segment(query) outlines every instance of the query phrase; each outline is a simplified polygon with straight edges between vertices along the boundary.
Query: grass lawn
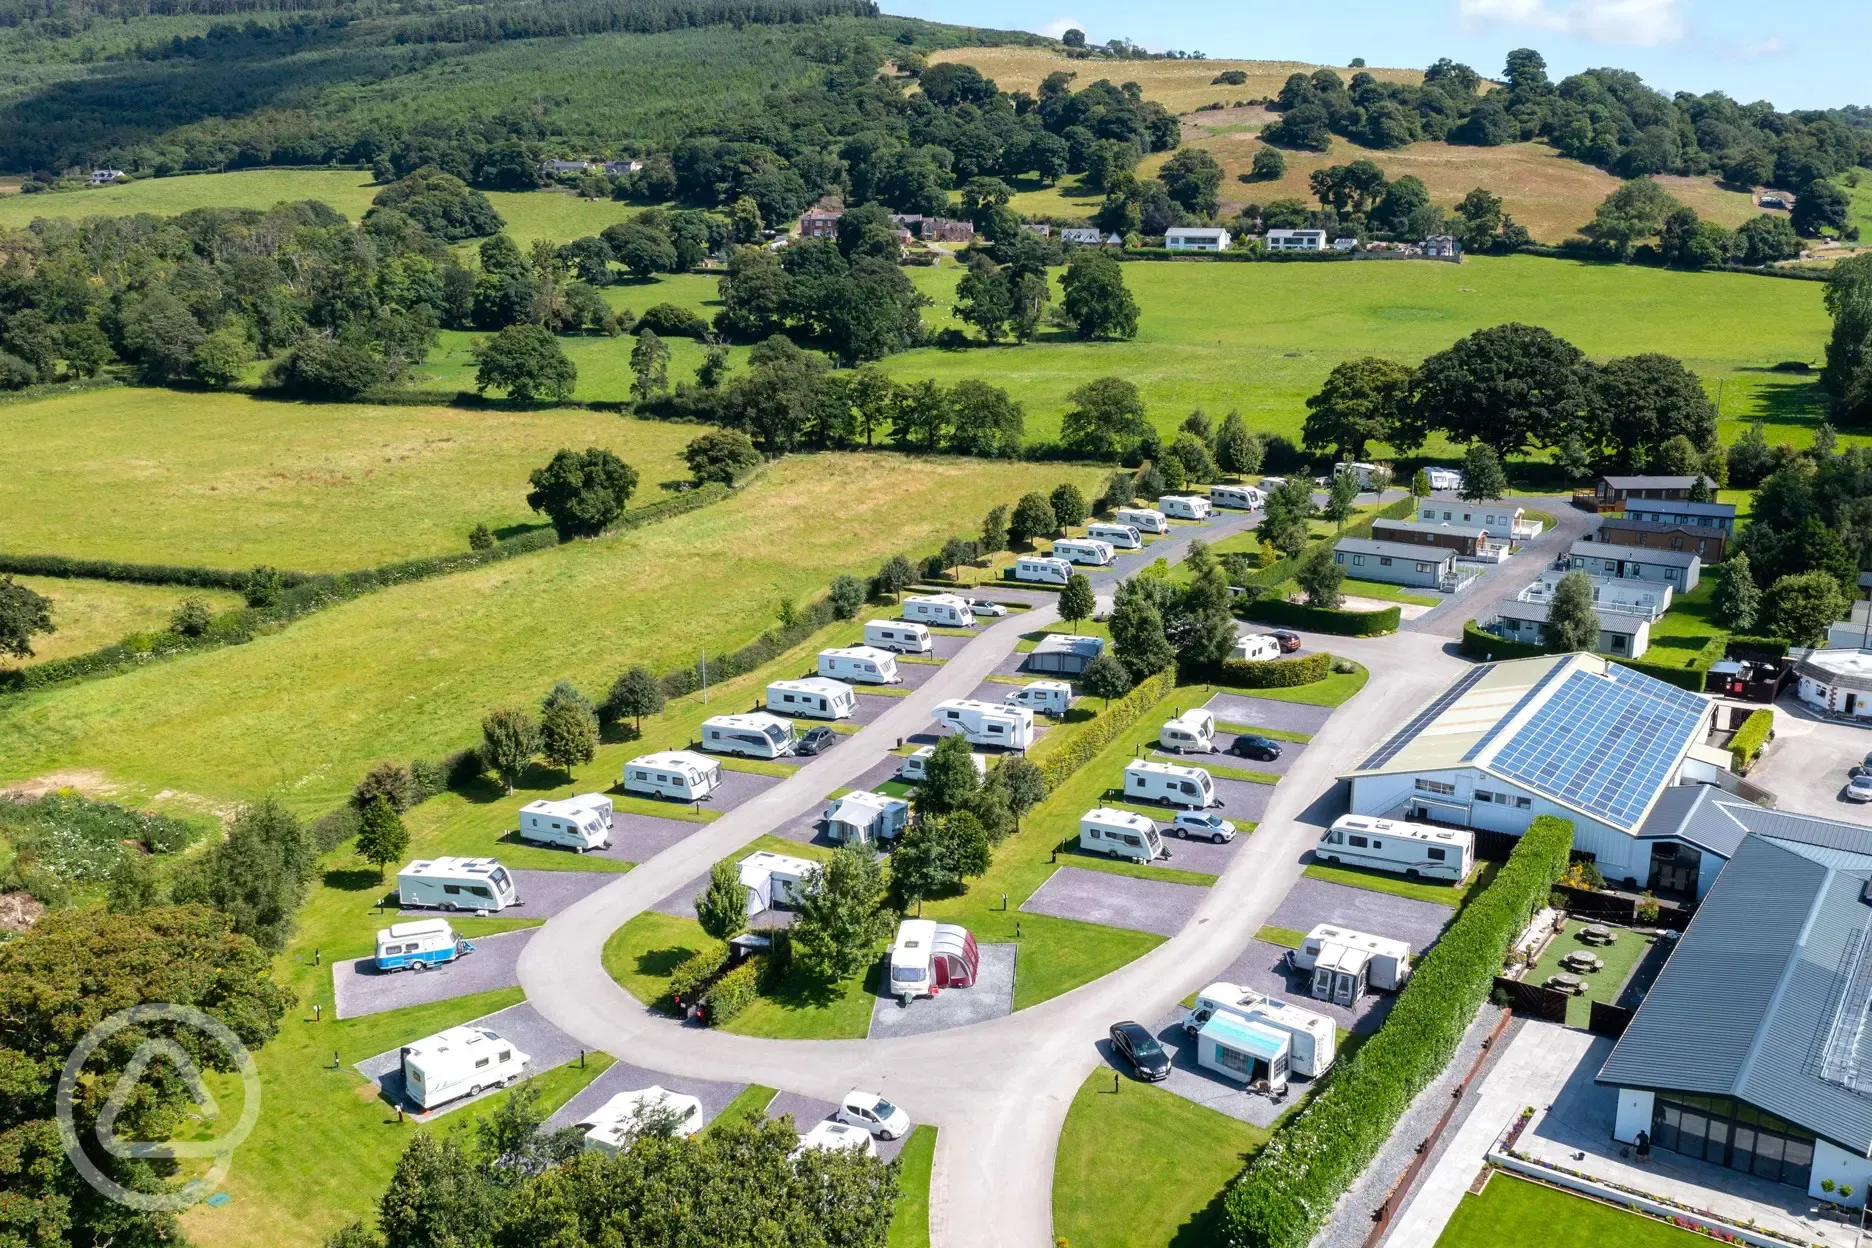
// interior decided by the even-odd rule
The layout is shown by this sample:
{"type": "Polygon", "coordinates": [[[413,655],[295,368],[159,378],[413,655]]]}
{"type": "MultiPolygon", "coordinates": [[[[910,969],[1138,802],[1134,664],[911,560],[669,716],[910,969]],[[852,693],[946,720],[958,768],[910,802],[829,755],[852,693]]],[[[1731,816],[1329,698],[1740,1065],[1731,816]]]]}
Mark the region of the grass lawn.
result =
{"type": "Polygon", "coordinates": [[[1266,1143],[1271,1133],[1183,1099],[1165,1090],[1120,1076],[1114,1094],[1112,1072],[1102,1067],[1093,1071],[1075,1096],[1059,1141],[1053,1180],[1053,1231],[1059,1242],[1077,1248],[1133,1248],[1137,1245],[1221,1243],[1221,1193],[1245,1162],[1266,1143]],[[1115,1181],[1109,1164],[1115,1142],[1121,1145],[1127,1158],[1124,1181],[1115,1181]]]}
{"type": "Polygon", "coordinates": [[[1252,734],[1265,736],[1275,740],[1286,741],[1304,744],[1311,741],[1311,735],[1293,731],[1272,729],[1217,720],[1216,727],[1218,731],[1234,734],[1252,734]]]}
{"type": "Polygon", "coordinates": [[[1305,933],[1293,930],[1271,926],[1264,926],[1256,933],[1256,939],[1269,943],[1292,949],[1298,949],[1304,941],[1305,933]]]}
{"type": "Polygon", "coordinates": [[[1480,1195],[1465,1194],[1435,1248],[1619,1248],[1693,1248],[1710,1242],[1707,1238],[1646,1217],[1496,1172],[1480,1195]]]}
{"type": "Polygon", "coordinates": [[[938,1128],[925,1124],[914,1128],[899,1155],[899,1195],[886,1243],[888,1248],[926,1248],[929,1244],[929,1190],[938,1128]]]}
{"type": "Polygon", "coordinates": [[[17,576],[14,581],[51,600],[51,616],[56,632],[33,637],[31,663],[84,653],[117,641],[130,632],[156,631],[168,628],[177,606],[186,598],[200,597],[217,613],[240,605],[242,599],[233,592],[50,577],[17,576]]]}
{"type": "Polygon", "coordinates": [[[1714,621],[1712,596],[1719,577],[1710,568],[1693,591],[1674,595],[1670,609],[1650,628],[1650,646],[1640,657],[1644,662],[1673,667],[1689,667],[1697,660],[1704,646],[1713,638],[1726,632],[1714,621]]]}
{"type": "Polygon", "coordinates": [[[717,1117],[711,1126],[730,1124],[738,1121],[763,1115],[776,1094],[776,1089],[757,1084],[746,1087],[717,1117]]]}
{"type": "Polygon", "coordinates": [[[1481,862],[1464,885],[1452,885],[1420,880],[1360,868],[1313,863],[1305,868],[1304,875],[1327,882],[1458,908],[1492,880],[1500,865],[1493,862],[1481,862]]]}
{"type": "Polygon", "coordinates": [[[1342,705],[1362,689],[1369,677],[1368,671],[1361,665],[1354,663],[1355,670],[1350,673],[1331,673],[1323,680],[1311,684],[1285,688],[1272,688],[1236,689],[1224,687],[1225,692],[1237,692],[1247,697],[1330,707],[1342,705]]]}
{"type": "MultiPolygon", "coordinates": [[[[1340,585],[1343,595],[1378,599],[1410,605],[1433,606],[1440,605],[1443,599],[1420,593],[1413,593],[1398,585],[1352,578],[1348,578],[1340,585]]],[[[1282,592],[1292,592],[1283,587],[1282,592]]]]}
{"type": "Polygon", "coordinates": [[[1580,939],[1579,932],[1585,924],[1576,920],[1567,922],[1565,929],[1554,938],[1525,976],[1526,983],[1541,984],[1550,975],[1564,970],[1560,963],[1568,953],[1588,950],[1603,959],[1604,969],[1582,975],[1587,985],[1587,992],[1570,1000],[1567,1009],[1567,1025],[1583,1029],[1589,1020],[1591,1001],[1613,1003],[1640,961],[1654,944],[1654,940],[1630,929],[1614,928],[1620,936],[1613,944],[1603,946],[1590,944],[1580,939]]]}

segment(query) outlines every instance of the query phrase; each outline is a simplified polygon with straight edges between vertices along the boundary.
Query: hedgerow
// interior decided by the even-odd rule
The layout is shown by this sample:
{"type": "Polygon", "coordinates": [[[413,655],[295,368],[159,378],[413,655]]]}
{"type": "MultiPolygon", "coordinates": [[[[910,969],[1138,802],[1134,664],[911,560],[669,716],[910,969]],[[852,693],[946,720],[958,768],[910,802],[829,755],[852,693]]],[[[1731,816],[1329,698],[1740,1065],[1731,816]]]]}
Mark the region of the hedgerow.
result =
{"type": "Polygon", "coordinates": [[[1177,680],[1175,668],[1168,669],[1146,678],[1128,693],[1110,704],[1105,711],[1079,731],[1073,739],[1038,763],[1050,792],[1057,789],[1059,785],[1094,758],[1123,732],[1175,689],[1177,680]]]}
{"type": "Polygon", "coordinates": [[[708,1026],[720,1026],[730,1021],[755,1001],[759,995],[764,955],[754,955],[719,978],[701,1000],[708,1026]]]}
{"type": "Polygon", "coordinates": [[[730,950],[726,944],[712,941],[707,947],[691,956],[676,967],[668,982],[662,1004],[672,1007],[677,1000],[691,1004],[715,980],[727,962],[730,950]]]}
{"type": "Polygon", "coordinates": [[[1339,636],[1374,636],[1397,631],[1401,620],[1401,609],[1397,606],[1365,611],[1328,608],[1264,598],[1249,604],[1241,613],[1248,618],[1274,625],[1339,636]]]}
{"type": "Polygon", "coordinates": [[[1743,775],[1754,762],[1766,744],[1773,727],[1773,712],[1763,707],[1752,712],[1732,738],[1730,744],[1733,770],[1743,775]]]}
{"type": "Polygon", "coordinates": [[[1220,682],[1240,688],[1292,688],[1314,683],[1325,679],[1331,670],[1332,655],[1325,653],[1315,653],[1301,658],[1254,661],[1228,660],[1221,665],[1220,682]]]}

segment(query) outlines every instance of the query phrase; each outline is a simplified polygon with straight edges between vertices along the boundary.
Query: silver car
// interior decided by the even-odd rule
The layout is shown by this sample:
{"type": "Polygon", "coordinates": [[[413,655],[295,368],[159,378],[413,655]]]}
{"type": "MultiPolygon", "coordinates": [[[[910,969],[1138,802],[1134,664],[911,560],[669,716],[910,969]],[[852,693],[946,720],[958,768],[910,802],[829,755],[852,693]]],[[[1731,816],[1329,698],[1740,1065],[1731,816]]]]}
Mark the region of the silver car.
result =
{"type": "Polygon", "coordinates": [[[1001,604],[989,600],[972,598],[967,600],[972,614],[980,616],[999,617],[1008,615],[1008,609],[1001,604]]]}
{"type": "Polygon", "coordinates": [[[1843,791],[1843,795],[1847,800],[1859,803],[1872,802],[1872,774],[1863,774],[1850,778],[1843,791]]]}

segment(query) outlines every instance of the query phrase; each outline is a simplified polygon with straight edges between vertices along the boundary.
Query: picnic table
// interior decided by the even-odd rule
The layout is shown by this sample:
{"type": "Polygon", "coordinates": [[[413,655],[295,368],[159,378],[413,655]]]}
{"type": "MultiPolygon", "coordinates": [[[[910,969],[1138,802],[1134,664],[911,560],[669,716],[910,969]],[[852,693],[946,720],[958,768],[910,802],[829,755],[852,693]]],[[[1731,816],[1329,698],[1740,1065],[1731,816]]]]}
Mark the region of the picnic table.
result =
{"type": "Polygon", "coordinates": [[[1585,986],[1582,980],[1574,975],[1563,973],[1557,973],[1549,976],[1545,983],[1546,987],[1576,995],[1584,991],[1585,986]]]}
{"type": "Polygon", "coordinates": [[[1567,953],[1561,960],[1564,970],[1585,973],[1596,972],[1603,969],[1603,960],[1597,955],[1585,950],[1578,950],[1567,953]]]}
{"type": "Polygon", "coordinates": [[[1595,944],[1608,945],[1616,941],[1617,935],[1611,928],[1600,924],[1589,924],[1580,930],[1580,938],[1588,943],[1595,944]]]}

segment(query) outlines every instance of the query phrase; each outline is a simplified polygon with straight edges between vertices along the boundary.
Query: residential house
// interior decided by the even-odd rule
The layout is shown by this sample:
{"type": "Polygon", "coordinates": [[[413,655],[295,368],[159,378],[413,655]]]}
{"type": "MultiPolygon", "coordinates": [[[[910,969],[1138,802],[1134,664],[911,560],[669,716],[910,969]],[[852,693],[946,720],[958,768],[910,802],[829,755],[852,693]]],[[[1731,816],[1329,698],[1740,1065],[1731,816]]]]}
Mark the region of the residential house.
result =
{"type": "MultiPolygon", "coordinates": [[[[1551,597],[1542,600],[1524,601],[1519,598],[1499,604],[1493,619],[1479,626],[1484,630],[1508,640],[1535,645],[1548,645],[1547,626],[1551,608],[1551,597]]],[[[1648,649],[1650,620],[1643,616],[1596,610],[1600,628],[1592,650],[1618,658],[1637,659],[1648,649]]]]}
{"type": "Polygon", "coordinates": [[[1165,232],[1165,248],[1174,251],[1191,251],[1218,252],[1228,250],[1232,238],[1226,229],[1218,227],[1172,227],[1165,232]]]}
{"type": "MultiPolygon", "coordinates": [[[[1652,476],[1607,476],[1600,479],[1592,490],[1576,493],[1575,503],[1589,502],[1602,512],[1623,512],[1628,510],[1628,502],[1632,500],[1664,500],[1687,501],[1696,480],[1695,476],[1652,476]]],[[[1705,476],[1704,480],[1713,497],[1716,486],[1712,479],[1705,476]]]]}
{"type": "Polygon", "coordinates": [[[1700,579],[1701,559],[1694,551],[1657,550],[1639,547],[1618,546],[1603,542],[1579,541],[1570,546],[1567,558],[1572,569],[1586,571],[1597,576],[1658,581],[1668,584],[1677,592],[1686,593],[1695,588],[1700,579]]]}
{"type": "Polygon", "coordinates": [[[1450,259],[1461,260],[1461,250],[1455,238],[1446,234],[1428,236],[1421,244],[1421,254],[1427,258],[1450,259]]]}
{"type": "Polygon", "coordinates": [[[542,162],[542,170],[549,175],[579,174],[590,171],[595,167],[592,162],[584,160],[571,160],[547,159],[542,162]]]}
{"type": "Polygon", "coordinates": [[[1060,238],[1063,243],[1087,246],[1097,246],[1103,243],[1104,237],[1098,229],[1082,227],[1064,227],[1060,232],[1060,238]]]}
{"type": "Polygon", "coordinates": [[[1379,517],[1373,521],[1373,537],[1378,540],[1443,547],[1456,551],[1460,556],[1481,556],[1489,538],[1487,528],[1480,526],[1379,517]]]}
{"type": "Polygon", "coordinates": [[[1326,231],[1316,229],[1269,229],[1265,237],[1265,246],[1270,251],[1324,252],[1328,245],[1326,231]]]}
{"type": "Polygon", "coordinates": [[[609,176],[622,176],[639,172],[643,169],[643,162],[633,159],[628,160],[615,160],[603,162],[601,167],[603,172],[609,176]]]}
{"type": "Polygon", "coordinates": [[[803,213],[798,222],[798,235],[801,239],[824,238],[835,238],[838,231],[838,224],[843,215],[843,209],[812,208],[803,213]]]}
{"type": "Polygon", "coordinates": [[[108,185],[127,176],[123,171],[109,168],[91,170],[90,181],[92,185],[108,185]]]}
{"type": "Polygon", "coordinates": [[[1861,724],[1872,722],[1872,647],[1815,649],[1795,663],[1796,695],[1804,702],[1825,714],[1839,716],[1861,724]]]}
{"type": "Polygon", "coordinates": [[[1034,651],[1029,654],[1025,666],[1030,672],[1080,676],[1090,663],[1104,652],[1104,640],[1098,637],[1048,633],[1040,640],[1034,651]]]}
{"type": "Polygon", "coordinates": [[[937,217],[931,219],[924,232],[924,238],[928,241],[965,244],[974,242],[976,229],[973,223],[969,221],[937,217]]]}
{"type": "Polygon", "coordinates": [[[1334,250],[1340,252],[1350,252],[1356,250],[1358,246],[1358,239],[1354,237],[1339,237],[1333,239],[1331,245],[1334,250]]]}
{"type": "Polygon", "coordinates": [[[1334,546],[1335,563],[1341,566],[1348,577],[1359,579],[1422,588],[1439,589],[1457,579],[1456,562],[1457,552],[1450,549],[1393,541],[1341,537],[1334,546]]]}
{"type": "Polygon", "coordinates": [[[1602,520],[1594,540],[1620,546],[1662,550],[1693,551],[1707,564],[1722,563],[1730,535],[1718,528],[1609,516],[1602,520]]]}

